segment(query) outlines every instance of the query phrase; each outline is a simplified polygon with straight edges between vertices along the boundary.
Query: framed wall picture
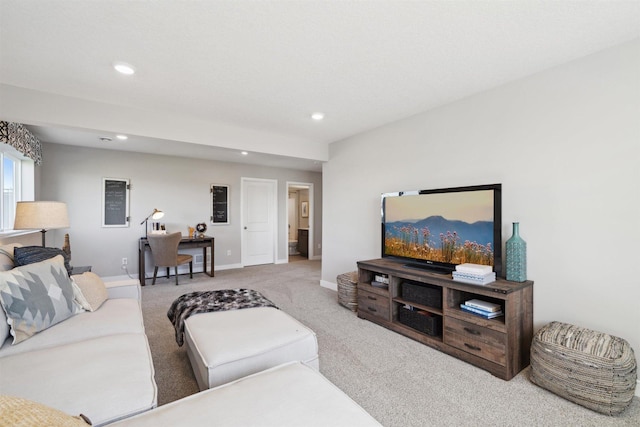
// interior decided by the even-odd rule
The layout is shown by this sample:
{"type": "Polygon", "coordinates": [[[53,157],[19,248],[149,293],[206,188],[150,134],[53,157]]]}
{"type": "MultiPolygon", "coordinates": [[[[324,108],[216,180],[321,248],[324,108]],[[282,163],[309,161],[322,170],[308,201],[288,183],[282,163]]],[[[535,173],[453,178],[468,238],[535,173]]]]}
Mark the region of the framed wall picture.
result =
{"type": "Polygon", "coordinates": [[[229,185],[219,184],[211,184],[210,186],[211,204],[211,213],[210,220],[213,225],[226,225],[230,224],[229,207],[229,192],[230,188],[229,185]]]}
{"type": "Polygon", "coordinates": [[[301,215],[303,218],[307,218],[309,215],[309,205],[307,201],[303,201],[302,203],[301,201],[301,215]]]}
{"type": "Polygon", "coordinates": [[[129,203],[130,183],[129,179],[111,178],[103,178],[102,193],[102,227],[128,227],[130,222],[129,209],[129,203]]]}

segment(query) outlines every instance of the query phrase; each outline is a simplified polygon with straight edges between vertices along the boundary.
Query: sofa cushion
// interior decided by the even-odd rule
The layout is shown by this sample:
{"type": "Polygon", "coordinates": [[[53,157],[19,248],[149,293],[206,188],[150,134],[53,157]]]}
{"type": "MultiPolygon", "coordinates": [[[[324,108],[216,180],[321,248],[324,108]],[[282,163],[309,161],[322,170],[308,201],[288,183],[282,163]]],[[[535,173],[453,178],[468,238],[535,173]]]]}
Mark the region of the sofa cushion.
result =
{"type": "Polygon", "coordinates": [[[202,426],[208,425],[227,426],[277,426],[281,427],[370,426],[381,426],[376,420],[343,392],[318,372],[298,362],[283,365],[192,395],[137,416],[114,424],[109,427],[202,426]]]}
{"type": "Polygon", "coordinates": [[[141,300],[141,287],[138,279],[123,279],[125,280],[107,281],[104,282],[106,288],[110,299],[123,298],[128,298],[135,299],[139,301],[141,300]]]}
{"type": "Polygon", "coordinates": [[[137,300],[131,299],[109,299],[97,311],[80,313],[53,327],[46,330],[17,345],[6,345],[0,349],[0,361],[6,356],[78,342],[94,338],[116,334],[127,333],[144,333],[144,327],[141,309],[137,300]]]}
{"type": "Polygon", "coordinates": [[[17,427],[46,426],[51,427],[85,427],[89,424],[84,419],[79,416],[72,416],[60,411],[42,404],[25,399],[12,396],[0,395],[0,418],[2,425],[17,427]]]}
{"type": "Polygon", "coordinates": [[[0,302],[7,315],[13,337],[13,345],[21,342],[42,331],[84,310],[74,300],[73,286],[64,266],[64,258],[58,254],[54,258],[37,263],[15,268],[9,271],[0,272],[0,302]]]}
{"type": "Polygon", "coordinates": [[[105,284],[99,276],[91,272],[86,272],[79,275],[74,275],[71,277],[76,287],[75,300],[86,310],[92,312],[98,309],[108,298],[108,293],[105,284]]]}
{"type": "Polygon", "coordinates": [[[58,255],[62,256],[64,259],[64,265],[70,277],[72,269],[70,265],[70,258],[68,254],[61,249],[57,248],[37,246],[20,246],[14,248],[14,262],[15,266],[23,266],[50,259],[58,255]]]}
{"type": "Polygon", "coordinates": [[[0,394],[7,394],[32,400],[71,414],[84,414],[97,426],[146,411],[157,406],[157,392],[152,361],[146,336],[142,334],[117,334],[10,356],[0,359],[0,394]]]}

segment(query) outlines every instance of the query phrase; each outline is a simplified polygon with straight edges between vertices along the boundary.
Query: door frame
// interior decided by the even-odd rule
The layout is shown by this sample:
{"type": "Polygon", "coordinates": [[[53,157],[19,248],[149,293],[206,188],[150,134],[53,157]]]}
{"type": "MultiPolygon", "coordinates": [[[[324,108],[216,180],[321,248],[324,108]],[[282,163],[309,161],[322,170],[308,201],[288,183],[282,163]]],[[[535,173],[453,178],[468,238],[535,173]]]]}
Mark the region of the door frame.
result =
{"type": "Polygon", "coordinates": [[[273,191],[273,198],[271,202],[274,214],[272,229],[273,241],[273,258],[271,263],[276,263],[278,256],[278,202],[278,181],[274,179],[269,179],[245,177],[241,177],[240,211],[240,226],[241,240],[240,244],[241,250],[241,263],[242,267],[246,266],[245,242],[244,223],[244,219],[245,205],[244,201],[245,195],[245,186],[247,182],[258,182],[271,184],[273,191]]]}
{"type": "MultiPolygon", "coordinates": [[[[308,188],[309,194],[309,243],[308,258],[309,260],[316,259],[314,247],[314,184],[309,182],[287,181],[286,184],[287,201],[288,201],[289,189],[292,186],[303,186],[308,188]]],[[[286,262],[288,263],[289,254],[288,253],[288,231],[285,226],[285,232],[283,235],[285,247],[287,248],[287,253],[286,262]]],[[[289,217],[288,208],[286,211],[285,224],[289,224],[289,217]]]]}

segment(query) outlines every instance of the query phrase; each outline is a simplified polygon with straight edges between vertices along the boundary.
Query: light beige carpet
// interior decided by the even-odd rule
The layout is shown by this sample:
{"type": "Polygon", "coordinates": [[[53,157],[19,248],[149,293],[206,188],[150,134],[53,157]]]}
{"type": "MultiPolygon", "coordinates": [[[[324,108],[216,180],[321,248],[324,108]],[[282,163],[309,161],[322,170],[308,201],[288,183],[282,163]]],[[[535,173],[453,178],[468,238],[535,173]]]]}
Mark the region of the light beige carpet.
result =
{"type": "Polygon", "coordinates": [[[186,276],[180,276],[180,286],[175,286],[173,279],[159,278],[156,285],[143,287],[142,300],[144,319],[155,366],[160,405],[197,392],[198,388],[184,347],[177,347],[173,328],[166,315],[171,302],[182,294],[198,290],[237,288],[252,288],[262,293],[280,308],[315,331],[319,342],[320,369],[323,374],[386,426],[640,426],[640,400],[636,397],[627,411],[618,417],[604,416],[549,393],[528,381],[528,368],[510,381],[503,381],[480,369],[362,319],[336,302],[336,292],[320,287],[320,262],[304,260],[286,264],[251,267],[217,272],[214,279],[200,273],[191,280],[186,276]]]}

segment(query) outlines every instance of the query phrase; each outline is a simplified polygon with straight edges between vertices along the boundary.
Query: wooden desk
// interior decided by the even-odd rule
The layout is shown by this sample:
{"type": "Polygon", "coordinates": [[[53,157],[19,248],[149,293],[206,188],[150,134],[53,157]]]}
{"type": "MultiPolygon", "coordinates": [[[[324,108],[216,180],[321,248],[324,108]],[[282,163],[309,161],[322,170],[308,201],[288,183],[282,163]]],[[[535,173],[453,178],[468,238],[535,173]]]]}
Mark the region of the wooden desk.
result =
{"type": "MultiPolygon", "coordinates": [[[[214,237],[205,236],[201,238],[194,237],[194,238],[183,237],[179,244],[179,248],[203,248],[203,272],[214,278],[214,237]],[[211,252],[211,267],[210,272],[207,272],[207,248],[210,248],[211,252]]],[[[150,249],[148,241],[146,238],[140,238],[139,243],[139,280],[141,285],[145,287],[145,255],[147,250],[150,249]]]]}

